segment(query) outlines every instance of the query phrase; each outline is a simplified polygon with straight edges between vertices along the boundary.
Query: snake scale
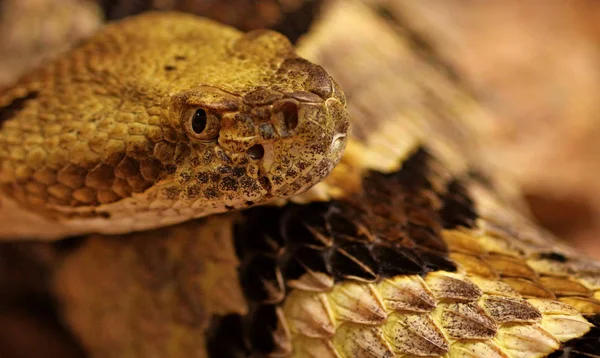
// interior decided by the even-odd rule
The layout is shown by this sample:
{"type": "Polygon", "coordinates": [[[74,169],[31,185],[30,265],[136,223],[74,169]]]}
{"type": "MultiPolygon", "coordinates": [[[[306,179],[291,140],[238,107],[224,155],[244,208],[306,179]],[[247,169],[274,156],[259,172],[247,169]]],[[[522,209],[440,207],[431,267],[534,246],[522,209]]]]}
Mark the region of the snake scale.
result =
{"type": "Polygon", "coordinates": [[[30,238],[55,239],[68,235],[93,234],[68,241],[73,245],[48,244],[55,252],[52,282],[66,322],[92,357],[593,357],[600,356],[600,264],[581,255],[532,223],[515,197],[479,160],[465,118],[477,110],[439,69],[408,53],[406,45],[382,30],[374,42],[364,30],[352,35],[359,46],[347,48],[347,58],[327,57],[328,43],[348,30],[335,24],[369,17],[355,1],[335,8],[312,32],[317,39],[302,46],[302,54],[328,70],[298,57],[287,40],[273,31],[241,32],[208,20],[176,13],[149,13],[116,22],[56,60],[27,75],[0,95],[1,234],[4,239],[30,238]],[[452,108],[443,116],[413,116],[419,106],[444,106],[434,93],[452,98],[466,109],[452,108]],[[355,68],[351,76],[344,75],[343,61],[358,61],[379,54],[378,78],[366,76],[372,68],[355,68]],[[398,90],[384,95],[391,99],[374,107],[368,81],[398,90]],[[400,78],[419,87],[395,85],[400,78]]]}

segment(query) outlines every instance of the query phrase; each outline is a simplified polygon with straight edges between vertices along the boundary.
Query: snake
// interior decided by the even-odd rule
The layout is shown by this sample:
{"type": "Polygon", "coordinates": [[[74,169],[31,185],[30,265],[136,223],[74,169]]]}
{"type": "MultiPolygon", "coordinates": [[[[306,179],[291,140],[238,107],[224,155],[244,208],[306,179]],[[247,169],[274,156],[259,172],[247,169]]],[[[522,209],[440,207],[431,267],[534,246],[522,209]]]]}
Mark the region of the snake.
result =
{"type": "Polygon", "coordinates": [[[243,37],[208,21],[198,22],[182,16],[147,18],[107,29],[98,37],[81,45],[66,56],[20,80],[18,84],[0,95],[2,110],[1,162],[0,183],[3,195],[3,210],[13,213],[2,217],[21,223],[2,223],[1,235],[55,238],[92,232],[117,233],[154,228],[210,214],[255,205],[274,198],[286,198],[307,189],[326,175],[342,155],[348,123],[343,107],[344,97],[323,69],[295,57],[288,40],[270,33],[254,32],[243,37]],[[138,35],[137,29],[154,20],[163,31],[138,35]],[[145,59],[159,58],[161,63],[146,63],[145,59]],[[181,44],[198,43],[196,47],[181,44]]]}
{"type": "MultiPolygon", "coordinates": [[[[345,89],[344,66],[328,67],[322,48],[347,28],[317,28],[312,32],[326,44],[302,49],[307,58],[324,60],[321,67],[299,56],[286,37],[267,29],[244,33],[211,20],[188,14],[147,12],[108,25],[96,35],[23,77],[0,94],[0,239],[54,241],[68,237],[76,244],[39,243],[55,252],[52,283],[65,322],[91,356],[104,357],[504,357],[595,357],[600,355],[600,262],[589,259],[536,225],[523,210],[517,198],[480,162],[459,109],[437,121],[431,117],[391,116],[390,106],[370,107],[377,115],[357,119],[353,112],[373,99],[345,89]]],[[[429,64],[416,61],[405,75],[450,97],[470,110],[475,106],[459,91],[453,92],[446,77],[429,64]]],[[[373,45],[390,50],[384,59],[394,63],[403,48],[382,32],[375,43],[365,36],[357,54],[369,55],[373,45]]],[[[384,66],[378,69],[386,85],[398,80],[384,66]]],[[[394,94],[393,102],[408,94],[420,95],[407,86],[394,94]]],[[[359,70],[349,77],[369,87],[359,70]]],[[[344,9],[357,16],[362,9],[354,4],[344,9]]],[[[343,23],[333,15],[326,24],[343,23]]],[[[403,103],[409,114],[413,98],[403,103]]]]}

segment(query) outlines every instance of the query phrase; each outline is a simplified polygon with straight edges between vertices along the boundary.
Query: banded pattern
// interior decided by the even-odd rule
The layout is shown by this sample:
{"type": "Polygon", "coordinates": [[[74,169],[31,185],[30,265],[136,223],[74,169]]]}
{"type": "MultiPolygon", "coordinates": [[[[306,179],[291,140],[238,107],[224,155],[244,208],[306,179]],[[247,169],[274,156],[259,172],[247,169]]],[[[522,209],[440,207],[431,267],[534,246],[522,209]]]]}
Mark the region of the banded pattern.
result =
{"type": "Polygon", "coordinates": [[[456,179],[422,147],[411,155],[398,172],[386,175],[372,171],[364,179],[362,193],[343,200],[282,208],[258,208],[251,210],[235,232],[236,248],[242,261],[239,270],[244,293],[250,304],[248,316],[226,316],[208,336],[212,357],[239,357],[251,355],[310,357],[389,357],[404,356],[501,357],[541,357],[560,350],[571,351],[598,335],[592,317],[600,312],[599,289],[600,265],[577,257],[569,250],[496,202],[491,189],[476,178],[456,179]],[[232,332],[238,332],[238,345],[231,345],[232,332]]]}
{"type": "MultiPolygon", "coordinates": [[[[392,57],[380,56],[401,69],[372,66],[389,81],[378,88],[390,89],[400,73],[408,72],[402,94],[404,116],[393,115],[395,106],[375,105],[374,99],[386,96],[356,94],[350,97],[353,106],[380,110],[357,121],[351,144],[358,139],[369,150],[381,152],[379,157],[363,155],[365,163],[346,153],[348,171],[338,171],[338,178],[352,190],[340,190],[326,202],[253,209],[241,215],[233,213],[155,231],[112,238],[93,236],[71,251],[64,251],[54,280],[69,323],[87,349],[97,356],[150,356],[277,357],[287,356],[308,357],[482,356],[500,357],[559,356],[595,356],[598,352],[598,264],[587,261],[533,226],[517,212],[509,211],[502,192],[478,176],[465,173],[481,161],[475,160],[464,136],[448,123],[471,116],[470,102],[415,56],[408,64],[396,56],[407,52],[377,32],[377,38],[356,46],[362,54],[374,57],[369,44],[387,48],[392,57]],[[456,100],[442,106],[440,91],[456,100]],[[444,114],[420,113],[422,107],[439,111],[444,114]],[[416,128],[393,131],[390,126],[416,128]],[[386,159],[391,166],[382,166],[378,159],[386,159]],[[233,257],[233,244],[239,258],[233,257]],[[411,81],[421,84],[412,89],[411,81]],[[424,142],[428,147],[414,148],[424,142]]],[[[350,74],[359,88],[367,77],[354,70],[350,74]]],[[[346,66],[336,66],[348,73],[346,66]]]]}

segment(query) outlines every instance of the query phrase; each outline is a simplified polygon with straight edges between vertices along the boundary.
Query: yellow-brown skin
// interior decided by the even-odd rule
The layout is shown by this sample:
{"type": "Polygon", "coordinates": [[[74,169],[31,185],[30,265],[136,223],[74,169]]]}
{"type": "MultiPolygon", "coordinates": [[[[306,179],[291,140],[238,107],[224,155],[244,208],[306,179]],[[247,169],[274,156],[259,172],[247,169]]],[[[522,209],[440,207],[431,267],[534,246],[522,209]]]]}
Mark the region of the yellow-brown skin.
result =
{"type": "MultiPolygon", "coordinates": [[[[396,172],[385,165],[403,166],[415,147],[425,146],[436,159],[427,177],[439,190],[456,177],[464,182],[479,212],[474,226],[442,230],[440,240],[449,248],[449,258],[457,267],[456,272],[434,271],[423,274],[396,275],[371,282],[352,276],[337,283],[332,276],[313,270],[293,280],[284,280],[281,273],[267,276],[262,286],[280,300],[276,326],[269,322],[277,346],[271,357],[397,357],[420,356],[462,357],[542,357],[591,330],[585,315],[600,314],[600,266],[567,248],[529,222],[503,192],[464,176],[469,157],[464,141],[451,119],[478,118],[476,108],[457,88],[413,52],[384,36],[386,27],[366,32],[364,26],[369,20],[367,9],[359,7],[351,20],[327,19],[320,39],[328,41],[317,53],[331,52],[330,62],[320,58],[315,62],[328,63],[341,71],[336,76],[353,99],[351,106],[366,105],[353,116],[360,129],[333,174],[316,187],[316,194],[331,194],[342,198],[361,191],[366,169],[396,172]],[[339,56],[339,47],[328,42],[343,37],[330,28],[340,27],[346,35],[348,22],[357,26],[349,41],[341,41],[347,56],[339,56]],[[337,63],[366,54],[379,61],[377,66],[353,67],[337,63]],[[368,77],[371,84],[379,81],[383,77],[385,86],[352,86],[348,84],[368,77]],[[394,107],[384,105],[388,93],[393,94],[394,107]],[[399,93],[410,93],[405,102],[398,101],[399,93]],[[366,77],[360,70],[374,72],[366,77]],[[389,73],[403,73],[397,79],[389,73]]],[[[146,233],[137,233],[120,237],[94,236],[74,250],[66,250],[54,277],[66,320],[92,356],[128,357],[205,356],[207,333],[215,324],[215,316],[250,313],[239,282],[237,251],[232,242],[232,226],[240,217],[233,213],[146,233]]],[[[435,229],[435,218],[423,214],[418,205],[431,201],[436,208],[443,204],[427,190],[404,192],[388,185],[367,187],[380,211],[385,208],[386,198],[408,200],[405,204],[391,207],[394,220],[435,229]]],[[[376,238],[377,232],[367,228],[381,223],[382,215],[367,217],[366,222],[354,216],[346,216],[346,223],[353,223],[360,229],[352,235],[358,242],[376,238]]],[[[325,235],[319,222],[298,216],[309,230],[302,238],[334,242],[337,237],[325,235]]],[[[261,251],[271,250],[287,240],[273,240],[272,234],[261,251]]],[[[271,222],[258,221],[258,227],[269,228],[271,222]]],[[[403,255],[390,263],[402,266],[403,255]]],[[[407,246],[423,243],[407,239],[407,246]]],[[[339,1],[352,9],[354,2],[339,1]]]]}
{"type": "Polygon", "coordinates": [[[322,68],[298,57],[286,37],[270,31],[257,31],[246,34],[209,20],[178,13],[161,14],[150,13],[108,26],[99,34],[53,62],[22,78],[12,87],[0,94],[0,200],[0,213],[11,211],[0,219],[0,238],[31,237],[53,238],[90,232],[119,233],[163,226],[193,218],[291,196],[307,189],[324,178],[338,161],[344,148],[348,124],[343,93],[322,68]],[[197,134],[193,127],[194,115],[206,119],[197,134]],[[1,221],[8,218],[20,219],[19,225],[1,221]]]}

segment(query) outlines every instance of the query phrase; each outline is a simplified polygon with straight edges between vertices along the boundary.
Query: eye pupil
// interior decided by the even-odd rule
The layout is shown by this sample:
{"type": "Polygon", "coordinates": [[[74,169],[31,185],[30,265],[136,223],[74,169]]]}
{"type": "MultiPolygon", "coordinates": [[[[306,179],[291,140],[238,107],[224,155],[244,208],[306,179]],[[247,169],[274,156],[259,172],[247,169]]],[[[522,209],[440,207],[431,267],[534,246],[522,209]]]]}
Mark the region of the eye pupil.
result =
{"type": "Polygon", "coordinates": [[[192,129],[195,133],[199,134],[203,132],[206,128],[207,124],[207,116],[206,112],[202,109],[197,109],[192,119],[192,129]]]}

